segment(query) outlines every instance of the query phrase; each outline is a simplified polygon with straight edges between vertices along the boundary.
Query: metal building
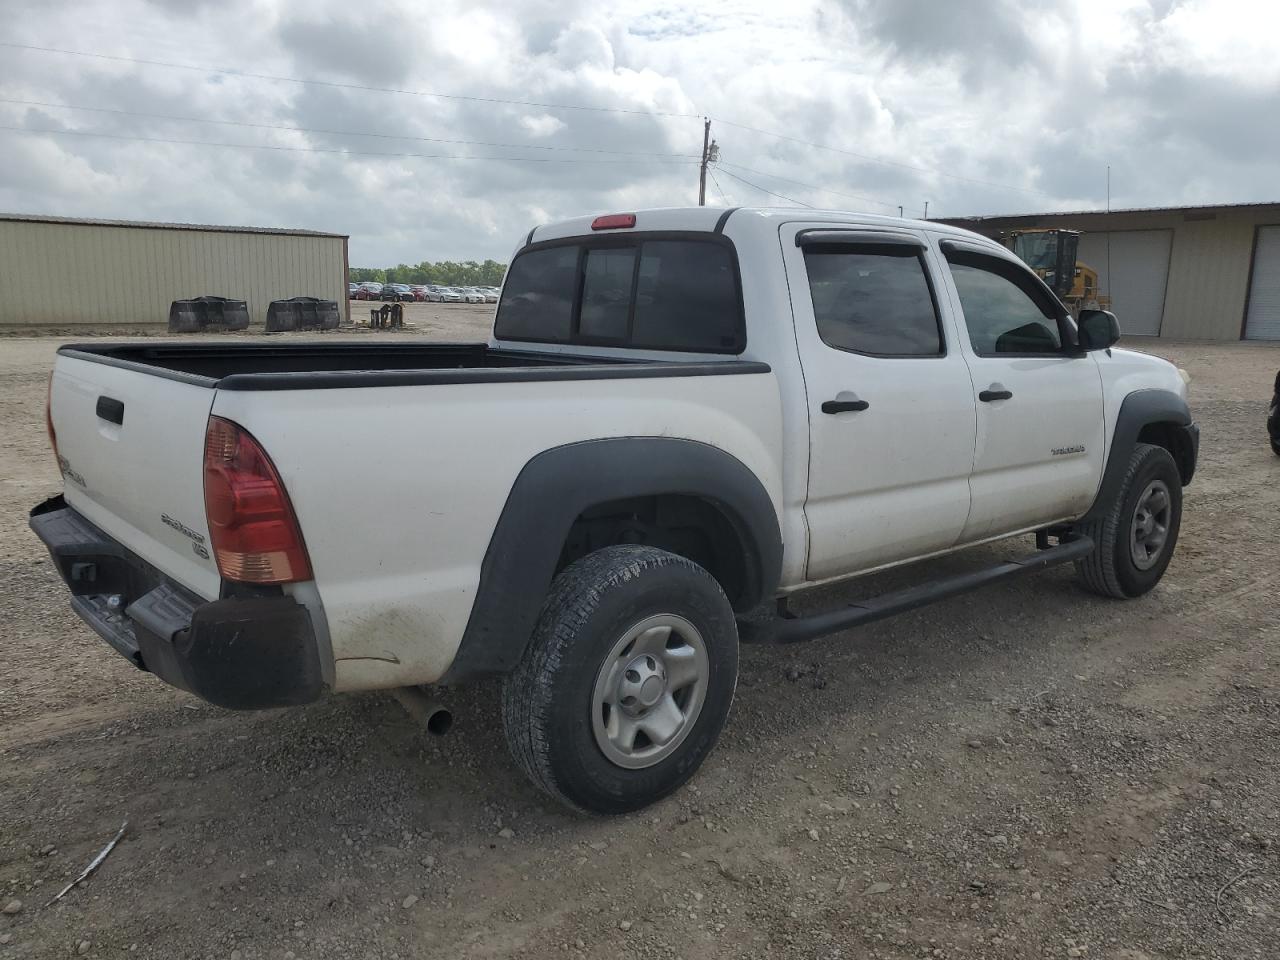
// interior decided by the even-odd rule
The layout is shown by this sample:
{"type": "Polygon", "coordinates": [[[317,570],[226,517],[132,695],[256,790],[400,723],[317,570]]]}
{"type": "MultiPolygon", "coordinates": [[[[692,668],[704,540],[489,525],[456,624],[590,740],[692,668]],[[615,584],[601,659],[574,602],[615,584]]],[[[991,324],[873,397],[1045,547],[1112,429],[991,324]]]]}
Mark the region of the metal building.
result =
{"type": "Polygon", "coordinates": [[[1232,340],[1245,339],[1280,340],[1280,203],[1266,203],[980,217],[943,220],[998,239],[1002,232],[1037,227],[1056,227],[1083,231],[1077,258],[1098,271],[1101,292],[1109,293],[1124,334],[1179,339],[1232,340]]]}
{"type": "Polygon", "coordinates": [[[166,323],[172,300],[211,295],[246,300],[252,323],[264,324],[268,305],[273,300],[305,295],[338,301],[345,320],[350,321],[347,297],[347,236],[313,231],[82,219],[0,213],[0,327],[58,327],[87,324],[131,327],[166,323]]]}

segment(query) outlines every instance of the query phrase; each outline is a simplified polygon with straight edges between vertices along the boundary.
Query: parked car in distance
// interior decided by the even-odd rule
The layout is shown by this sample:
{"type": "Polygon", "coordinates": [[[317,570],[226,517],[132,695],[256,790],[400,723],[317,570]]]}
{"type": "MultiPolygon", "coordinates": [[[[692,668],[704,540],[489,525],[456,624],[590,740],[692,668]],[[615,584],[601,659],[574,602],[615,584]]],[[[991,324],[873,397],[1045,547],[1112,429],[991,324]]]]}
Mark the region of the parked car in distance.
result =
{"type": "Polygon", "coordinates": [[[442,287],[435,284],[426,284],[426,299],[430,302],[440,302],[443,300],[442,287]]]}
{"type": "MultiPolygon", "coordinates": [[[[434,719],[419,686],[501,676],[504,732],[515,763],[539,789],[577,809],[617,814],[649,804],[683,785],[713,749],[733,702],[741,643],[792,643],[841,632],[982,586],[1073,561],[1084,591],[1120,600],[1155,589],[1173,557],[1200,440],[1187,403],[1187,377],[1168,361],[1116,346],[1121,331],[1114,313],[1082,309],[1078,322],[1027,265],[993,240],[943,224],[831,211],[689,207],[540,224],[515,254],[488,343],[206,343],[94,343],[59,347],[45,413],[64,492],[34,508],[30,521],[71,591],[74,611],[135,666],[224,708],[299,706],[333,692],[394,688],[434,719]],[[831,583],[894,566],[898,587],[849,605],[823,593],[831,583]],[[990,551],[920,568],[900,565],[1002,540],[1013,558],[990,551]],[[379,495],[364,492],[375,467],[379,495]]],[[[1042,609],[1031,591],[1001,591],[972,606],[974,620],[1032,617],[1046,637],[1078,633],[1059,577],[1042,609]]],[[[1161,638],[1134,631],[1123,639],[1141,655],[1157,655],[1161,638]]]]}
{"type": "Polygon", "coordinates": [[[414,293],[409,285],[401,283],[388,283],[383,286],[382,293],[382,299],[387,302],[406,301],[412,302],[415,298],[414,293]]]}
{"type": "Polygon", "coordinates": [[[485,303],[485,294],[477,288],[473,287],[464,287],[459,290],[466,303],[485,303]]]}
{"type": "Polygon", "coordinates": [[[426,285],[422,284],[409,284],[410,288],[416,302],[426,302],[428,299],[428,289],[426,285]]]}
{"type": "Polygon", "coordinates": [[[486,303],[497,303],[499,299],[499,290],[495,287],[480,287],[479,289],[484,295],[486,303]]]}
{"type": "Polygon", "coordinates": [[[359,284],[355,295],[355,299],[360,300],[380,300],[382,296],[382,292],[383,284],[376,281],[364,281],[359,284]]]}
{"type": "Polygon", "coordinates": [[[354,282],[349,282],[349,286],[348,295],[349,299],[355,299],[360,285],[354,282]]]}
{"type": "Polygon", "coordinates": [[[441,298],[441,302],[448,302],[452,303],[463,302],[465,298],[459,290],[451,287],[440,287],[439,291],[441,298]]]}

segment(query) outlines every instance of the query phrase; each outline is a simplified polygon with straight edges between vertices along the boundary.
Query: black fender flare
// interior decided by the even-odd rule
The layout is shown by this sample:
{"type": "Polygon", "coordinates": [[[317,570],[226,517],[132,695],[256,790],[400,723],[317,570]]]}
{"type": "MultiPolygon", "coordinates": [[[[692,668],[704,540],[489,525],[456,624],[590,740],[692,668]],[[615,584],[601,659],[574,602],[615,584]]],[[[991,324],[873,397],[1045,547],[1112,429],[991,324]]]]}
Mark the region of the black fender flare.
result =
{"type": "Polygon", "coordinates": [[[1086,522],[1104,517],[1120,490],[1131,454],[1143,429],[1152,424],[1171,423],[1185,431],[1187,450],[1183,457],[1177,457],[1184,484],[1190,482],[1198,452],[1198,433],[1185,400],[1170,390],[1158,389],[1143,389],[1128,394],[1121,403],[1098,495],[1090,509],[1081,520],[1086,522]]]}
{"type": "Polygon", "coordinates": [[[630,437],[584,441],[549,449],[532,458],[516,478],[484,556],[474,604],[457,653],[442,682],[449,683],[511,672],[523,655],[552,582],[566,537],[578,516],[593,506],[625,498],[673,494],[694,496],[709,502],[731,521],[742,547],[748,573],[746,604],[754,605],[775,595],[781,577],[782,545],[780,526],[772,500],[757,476],[737,458],[713,445],[685,439],[630,437]]]}

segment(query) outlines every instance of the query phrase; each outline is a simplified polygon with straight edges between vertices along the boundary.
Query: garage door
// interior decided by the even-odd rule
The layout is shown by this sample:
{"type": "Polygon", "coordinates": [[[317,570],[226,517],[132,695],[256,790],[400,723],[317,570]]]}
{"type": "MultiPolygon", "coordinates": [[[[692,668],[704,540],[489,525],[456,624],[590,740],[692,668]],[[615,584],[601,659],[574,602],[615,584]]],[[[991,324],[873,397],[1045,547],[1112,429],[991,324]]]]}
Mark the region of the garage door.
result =
{"type": "Polygon", "coordinates": [[[1258,229],[1254,255],[1245,330],[1245,339],[1280,340],[1280,226],[1266,226],[1258,229]]]}
{"type": "Polygon", "coordinates": [[[1159,335],[1164,305],[1172,236],[1171,230],[1087,232],[1080,239],[1078,258],[1098,272],[1100,291],[1111,296],[1113,312],[1117,315],[1123,334],[1153,336],[1159,335]]]}

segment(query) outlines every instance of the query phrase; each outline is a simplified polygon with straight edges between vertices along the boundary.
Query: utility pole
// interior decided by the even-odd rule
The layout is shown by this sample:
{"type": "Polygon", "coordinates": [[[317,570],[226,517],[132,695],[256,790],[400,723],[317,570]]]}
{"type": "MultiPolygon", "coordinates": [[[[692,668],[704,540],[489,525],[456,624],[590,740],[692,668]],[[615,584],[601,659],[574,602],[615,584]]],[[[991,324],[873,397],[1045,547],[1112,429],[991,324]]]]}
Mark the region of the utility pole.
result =
{"type": "Polygon", "coordinates": [[[904,209],[902,205],[898,206],[899,213],[899,217],[902,218],[904,215],[904,209]]]}
{"type": "Polygon", "coordinates": [[[927,199],[924,203],[924,210],[923,219],[928,220],[928,212],[929,202],[927,199]]]}
{"type": "MultiPolygon", "coordinates": [[[[1107,292],[1109,296],[1112,290],[1111,277],[1111,230],[1109,223],[1106,235],[1106,258],[1107,280],[1107,292]]],[[[1109,213],[1111,209],[1111,166],[1108,164],[1106,168],[1106,211],[1109,213]]]]}
{"type": "Polygon", "coordinates": [[[700,168],[698,206],[705,206],[707,171],[711,153],[710,132],[711,123],[709,118],[704,118],[704,138],[700,168]]]}

